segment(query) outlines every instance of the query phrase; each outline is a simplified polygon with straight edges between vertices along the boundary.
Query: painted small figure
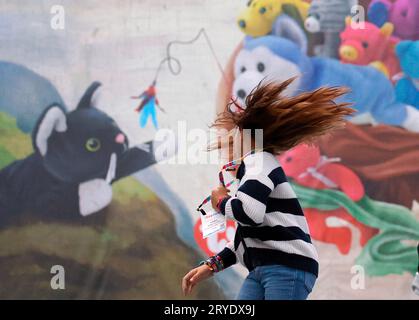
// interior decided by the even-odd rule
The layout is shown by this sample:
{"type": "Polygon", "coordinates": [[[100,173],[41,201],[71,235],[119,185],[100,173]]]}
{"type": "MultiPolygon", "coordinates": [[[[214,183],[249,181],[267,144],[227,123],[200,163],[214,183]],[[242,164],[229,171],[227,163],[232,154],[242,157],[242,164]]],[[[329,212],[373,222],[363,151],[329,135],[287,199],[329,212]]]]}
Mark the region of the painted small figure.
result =
{"type": "Polygon", "coordinates": [[[156,91],[156,80],[154,80],[152,84],[141,94],[138,96],[134,96],[130,98],[135,99],[141,99],[141,102],[135,110],[140,113],[139,122],[141,127],[144,128],[146,125],[150,116],[152,121],[155,128],[158,129],[158,125],[156,111],[156,105],[161,111],[165,112],[165,110],[161,107],[157,98],[156,91]]]}

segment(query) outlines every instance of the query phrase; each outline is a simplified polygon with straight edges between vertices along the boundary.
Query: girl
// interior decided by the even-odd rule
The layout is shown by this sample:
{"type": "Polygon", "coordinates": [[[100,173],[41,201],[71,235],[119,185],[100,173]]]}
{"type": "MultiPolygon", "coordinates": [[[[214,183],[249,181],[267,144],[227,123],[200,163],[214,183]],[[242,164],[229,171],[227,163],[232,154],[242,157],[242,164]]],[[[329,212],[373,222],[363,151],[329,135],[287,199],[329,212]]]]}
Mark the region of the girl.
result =
{"type": "MultiPolygon", "coordinates": [[[[345,88],[336,87],[319,89],[292,97],[284,96],[284,92],[294,79],[290,79],[281,83],[259,84],[246,99],[246,107],[239,113],[225,112],[219,115],[214,124],[218,128],[230,128],[235,125],[243,140],[245,129],[263,129],[263,150],[257,150],[255,136],[251,137],[252,143],[251,152],[244,155],[234,173],[239,182],[238,190],[235,195],[229,195],[229,190],[222,185],[212,191],[211,202],[213,208],[237,222],[237,228],[234,240],[216,255],[209,258],[184,276],[182,286],[184,294],[189,294],[195,285],[239,261],[250,271],[239,293],[238,299],[306,299],[312,290],[318,274],[318,260],[316,250],[312,243],[304,214],[294,192],[277,160],[277,155],[301,143],[310,143],[317,137],[344,125],[344,118],[354,112],[346,103],[335,103],[334,100],[347,92],[345,88]]],[[[217,143],[216,148],[220,149],[221,145],[217,143]]]]}

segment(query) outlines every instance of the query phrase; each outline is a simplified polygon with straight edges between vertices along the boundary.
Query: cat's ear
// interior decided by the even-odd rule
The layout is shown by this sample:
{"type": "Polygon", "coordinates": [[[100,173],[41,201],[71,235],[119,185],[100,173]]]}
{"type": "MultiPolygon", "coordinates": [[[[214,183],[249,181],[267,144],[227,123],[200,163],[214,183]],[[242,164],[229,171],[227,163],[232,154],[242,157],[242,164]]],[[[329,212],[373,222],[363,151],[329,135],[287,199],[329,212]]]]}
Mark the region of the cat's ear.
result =
{"type": "Polygon", "coordinates": [[[54,131],[59,132],[65,132],[67,129],[67,120],[65,111],[63,107],[57,104],[54,104],[45,109],[45,110],[39,119],[33,132],[32,137],[34,149],[38,152],[43,156],[45,156],[47,152],[48,148],[48,138],[52,135],[54,131]]]}
{"type": "Polygon", "coordinates": [[[92,103],[93,97],[96,91],[101,85],[101,83],[96,81],[92,83],[87,89],[80,100],[77,106],[77,109],[89,108],[92,107],[92,103]]]}

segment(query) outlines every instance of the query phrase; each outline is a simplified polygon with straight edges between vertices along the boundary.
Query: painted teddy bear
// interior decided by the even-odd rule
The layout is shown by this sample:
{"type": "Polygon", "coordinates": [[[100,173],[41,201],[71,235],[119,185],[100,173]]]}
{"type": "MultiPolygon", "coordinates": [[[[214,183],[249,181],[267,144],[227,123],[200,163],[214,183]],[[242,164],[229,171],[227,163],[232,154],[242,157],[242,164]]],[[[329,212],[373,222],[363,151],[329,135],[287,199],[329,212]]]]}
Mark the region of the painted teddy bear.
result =
{"type": "MultiPolygon", "coordinates": [[[[302,144],[282,154],[278,158],[287,175],[297,183],[303,186],[315,189],[336,189],[340,190],[348,196],[352,201],[356,202],[363,198],[365,193],[363,185],[358,176],[351,170],[345,166],[339,163],[340,159],[330,158],[321,155],[318,147],[302,144]]],[[[320,241],[336,245],[342,254],[347,254],[351,247],[352,234],[350,228],[341,221],[349,223],[360,230],[360,245],[364,246],[372,236],[376,234],[378,230],[365,225],[357,220],[343,208],[339,208],[334,210],[324,211],[312,208],[305,208],[304,212],[308,222],[313,238],[320,241]],[[335,226],[329,225],[338,219],[339,223],[335,226]]]]}
{"type": "Polygon", "coordinates": [[[250,37],[258,37],[270,34],[289,39],[299,44],[305,53],[307,50],[308,42],[306,34],[303,26],[303,22],[307,15],[309,4],[301,0],[252,0],[248,2],[247,6],[240,14],[237,20],[240,30],[250,37]]]}
{"type": "Polygon", "coordinates": [[[394,36],[395,36],[403,40],[419,40],[419,1],[415,0],[372,0],[368,10],[368,20],[380,27],[386,22],[390,22],[395,26],[394,36]]]}
{"type": "Polygon", "coordinates": [[[346,28],[341,34],[341,45],[339,49],[340,58],[343,63],[349,63],[359,65],[371,65],[384,73],[390,79],[400,72],[400,64],[395,52],[395,47],[400,40],[391,36],[394,28],[391,23],[386,23],[380,28],[373,24],[368,22],[364,22],[364,27],[361,28],[360,24],[353,22],[349,17],[346,21],[346,28]]]}
{"type": "Polygon", "coordinates": [[[316,55],[333,58],[338,58],[338,51],[340,43],[339,33],[345,29],[345,18],[351,15],[353,6],[358,4],[358,0],[312,0],[309,10],[308,17],[305,21],[305,28],[308,32],[313,33],[321,32],[323,35],[324,41],[323,45],[316,46],[315,49],[316,55]]]}
{"type": "Polygon", "coordinates": [[[397,82],[395,87],[397,99],[402,102],[408,104],[412,105],[419,109],[419,41],[402,41],[397,45],[396,50],[397,56],[399,57],[403,72],[402,76],[397,82]]]}
{"type": "Polygon", "coordinates": [[[355,123],[381,123],[396,126],[400,126],[410,131],[419,132],[419,110],[409,105],[397,101],[392,83],[380,72],[373,67],[343,64],[339,61],[333,59],[318,57],[308,57],[296,44],[289,40],[273,36],[266,36],[253,39],[246,39],[241,50],[235,59],[234,72],[235,78],[232,95],[237,97],[237,101],[245,108],[245,98],[260,81],[282,81],[294,76],[298,77],[287,90],[286,94],[293,95],[300,92],[311,91],[323,86],[345,86],[351,89],[350,93],[338,100],[352,103],[357,112],[355,117],[348,118],[355,123]]]}
{"type": "Polygon", "coordinates": [[[285,14],[293,18],[302,28],[302,22],[307,16],[309,5],[309,3],[299,0],[250,0],[247,5],[247,6],[240,14],[237,20],[240,29],[247,35],[254,37],[258,37],[266,35],[270,33],[274,27],[275,22],[279,16],[285,14]]]}

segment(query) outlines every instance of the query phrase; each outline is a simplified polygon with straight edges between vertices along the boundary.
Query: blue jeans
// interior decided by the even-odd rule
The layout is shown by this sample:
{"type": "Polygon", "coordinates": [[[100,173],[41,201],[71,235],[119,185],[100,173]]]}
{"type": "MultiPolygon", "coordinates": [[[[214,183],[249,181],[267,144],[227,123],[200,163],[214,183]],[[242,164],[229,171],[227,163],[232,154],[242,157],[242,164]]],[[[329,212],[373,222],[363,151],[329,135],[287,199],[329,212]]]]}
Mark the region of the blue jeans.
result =
{"type": "Polygon", "coordinates": [[[281,265],[267,265],[265,266],[260,266],[251,271],[245,280],[237,298],[239,300],[305,300],[313,289],[317,277],[311,273],[281,265]]]}

